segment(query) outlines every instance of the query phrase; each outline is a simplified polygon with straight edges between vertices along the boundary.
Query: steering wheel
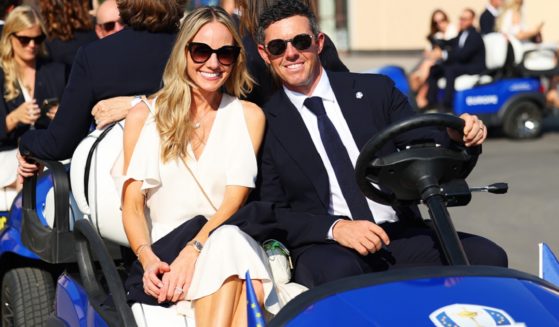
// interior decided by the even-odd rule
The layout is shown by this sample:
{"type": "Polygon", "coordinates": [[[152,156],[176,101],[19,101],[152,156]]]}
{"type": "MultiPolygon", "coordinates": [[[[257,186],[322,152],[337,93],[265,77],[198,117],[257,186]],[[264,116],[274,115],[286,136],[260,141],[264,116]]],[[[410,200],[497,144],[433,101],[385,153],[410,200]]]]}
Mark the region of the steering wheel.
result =
{"type": "Polygon", "coordinates": [[[358,185],[366,197],[376,202],[387,205],[409,205],[425,198],[427,190],[440,190],[440,185],[456,179],[465,179],[474,167],[481,150],[481,146],[467,148],[463,145],[455,144],[448,148],[432,143],[426,143],[409,146],[401,150],[382,157],[376,157],[377,152],[390,140],[404,133],[418,128],[434,126],[451,128],[463,135],[464,120],[455,116],[446,114],[421,114],[390,126],[369,140],[362,150],[356,163],[355,172],[358,185]],[[382,185],[382,190],[372,184],[382,185]],[[387,187],[391,192],[384,191],[387,187]]]}

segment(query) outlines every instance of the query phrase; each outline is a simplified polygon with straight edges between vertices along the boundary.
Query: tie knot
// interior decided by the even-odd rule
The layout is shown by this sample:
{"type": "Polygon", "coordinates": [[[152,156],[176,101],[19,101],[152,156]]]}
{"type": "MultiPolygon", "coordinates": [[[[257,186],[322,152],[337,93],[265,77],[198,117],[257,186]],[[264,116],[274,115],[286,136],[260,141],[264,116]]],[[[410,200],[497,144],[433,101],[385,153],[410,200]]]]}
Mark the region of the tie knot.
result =
{"type": "Polygon", "coordinates": [[[322,98],[318,97],[314,96],[316,97],[309,97],[305,99],[304,104],[311,112],[317,116],[327,115],[326,114],[325,109],[323,103],[322,98]]]}

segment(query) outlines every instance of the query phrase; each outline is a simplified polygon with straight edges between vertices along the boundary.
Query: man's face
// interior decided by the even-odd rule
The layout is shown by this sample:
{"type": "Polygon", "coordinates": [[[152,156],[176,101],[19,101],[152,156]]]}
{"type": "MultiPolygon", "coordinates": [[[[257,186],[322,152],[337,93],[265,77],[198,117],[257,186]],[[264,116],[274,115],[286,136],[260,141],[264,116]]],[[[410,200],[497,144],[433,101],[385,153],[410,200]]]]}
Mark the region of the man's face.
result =
{"type": "Polygon", "coordinates": [[[496,8],[500,8],[502,6],[503,2],[503,0],[491,0],[491,5],[496,8]]]}
{"type": "Polygon", "coordinates": [[[460,30],[463,31],[473,26],[473,15],[468,11],[463,11],[459,18],[460,24],[460,30]]]}
{"type": "Polygon", "coordinates": [[[117,5],[114,0],[107,0],[98,9],[96,18],[97,22],[96,29],[96,34],[100,39],[115,33],[125,28],[121,21],[117,5]]]}
{"type": "Polygon", "coordinates": [[[264,61],[269,64],[285,86],[291,90],[308,95],[313,91],[319,79],[321,72],[319,57],[324,41],[324,36],[321,32],[317,37],[313,33],[308,18],[303,16],[294,16],[272,23],[265,31],[264,45],[258,45],[259,52],[264,61]],[[289,43],[281,42],[291,40],[289,43]],[[310,35],[310,43],[305,41],[309,40],[310,35]],[[285,51],[282,51],[285,44],[285,51]]]}

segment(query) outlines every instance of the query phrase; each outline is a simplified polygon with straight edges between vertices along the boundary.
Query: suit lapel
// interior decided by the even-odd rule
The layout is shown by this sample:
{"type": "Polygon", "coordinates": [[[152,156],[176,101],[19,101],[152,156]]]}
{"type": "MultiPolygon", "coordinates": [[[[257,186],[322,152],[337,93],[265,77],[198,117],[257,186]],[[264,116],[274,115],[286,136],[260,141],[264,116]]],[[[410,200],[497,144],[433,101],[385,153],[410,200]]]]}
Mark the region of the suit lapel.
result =
{"type": "Polygon", "coordinates": [[[326,209],[329,207],[329,196],[330,190],[327,172],[308,131],[305,124],[297,110],[282,90],[277,97],[268,104],[268,125],[289,156],[293,159],[300,168],[309,179],[326,209]]]}
{"type": "Polygon", "coordinates": [[[373,125],[371,110],[367,105],[368,101],[366,91],[361,89],[357,86],[354,78],[349,74],[339,74],[328,72],[329,76],[335,77],[329,79],[330,83],[342,112],[352,134],[353,138],[357,145],[358,149],[362,149],[366,142],[377,132],[374,123],[373,125]]]}

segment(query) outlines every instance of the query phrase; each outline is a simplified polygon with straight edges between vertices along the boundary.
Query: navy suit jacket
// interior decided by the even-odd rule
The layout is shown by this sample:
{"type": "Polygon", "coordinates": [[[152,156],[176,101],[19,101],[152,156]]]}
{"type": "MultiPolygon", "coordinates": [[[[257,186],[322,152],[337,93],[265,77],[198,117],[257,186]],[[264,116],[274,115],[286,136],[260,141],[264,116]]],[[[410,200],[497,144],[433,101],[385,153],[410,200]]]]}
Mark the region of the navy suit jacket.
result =
{"type": "Polygon", "coordinates": [[[457,37],[446,42],[449,49],[448,52],[448,56],[443,65],[459,65],[461,69],[461,74],[478,74],[482,72],[486,69],[485,60],[485,48],[482,36],[474,27],[470,27],[467,31],[469,33],[462,47],[459,46],[460,36],[465,32],[460,32],[457,37]]]}
{"type": "Polygon", "coordinates": [[[486,10],[481,14],[480,19],[480,31],[482,35],[488,34],[494,32],[495,32],[495,22],[496,18],[488,9],[484,9],[486,10]]]}
{"type": "Polygon", "coordinates": [[[87,134],[93,119],[91,113],[92,108],[98,101],[117,96],[147,95],[156,92],[161,86],[162,73],[169,57],[176,35],[172,33],[155,33],[126,29],[115,34],[82,47],[77,53],[63,97],[57,114],[47,129],[30,131],[22,136],[20,144],[20,151],[26,154],[30,153],[42,159],[59,160],[69,158],[79,143],[87,134]]]}
{"type": "MultiPolygon", "coordinates": [[[[277,235],[269,234],[265,236],[281,237],[291,249],[295,249],[295,255],[309,244],[329,242],[326,238],[329,229],[333,222],[341,217],[332,216],[328,213],[330,194],[328,175],[306,127],[300,115],[282,89],[273,96],[264,108],[267,119],[267,130],[262,149],[258,184],[255,191],[259,201],[250,203],[241,212],[250,217],[255,215],[275,228],[277,235]],[[264,210],[259,210],[267,205],[274,211],[274,218],[269,218],[264,210]]],[[[380,75],[328,72],[330,83],[358,148],[362,148],[370,138],[392,123],[402,120],[415,114],[404,95],[394,87],[394,83],[385,76],[380,75]],[[355,95],[361,91],[362,97],[355,95]]],[[[429,139],[448,144],[449,140],[446,133],[438,129],[424,129],[410,132],[387,144],[378,155],[392,153],[399,147],[416,142],[421,139],[429,139]]],[[[416,206],[394,208],[400,219],[419,221],[419,212],[416,206]]],[[[239,226],[257,239],[264,238],[255,228],[239,226]]]]}

